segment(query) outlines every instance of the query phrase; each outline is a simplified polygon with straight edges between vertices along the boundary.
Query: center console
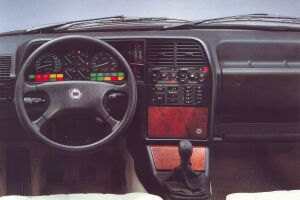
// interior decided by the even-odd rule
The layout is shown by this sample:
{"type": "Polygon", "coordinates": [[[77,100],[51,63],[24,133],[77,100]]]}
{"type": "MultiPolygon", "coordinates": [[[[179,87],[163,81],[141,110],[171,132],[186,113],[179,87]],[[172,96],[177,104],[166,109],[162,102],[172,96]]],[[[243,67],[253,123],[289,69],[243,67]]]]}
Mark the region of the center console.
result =
{"type": "Polygon", "coordinates": [[[211,107],[211,102],[212,72],[206,54],[202,45],[198,42],[193,40],[157,39],[147,40],[146,47],[147,72],[146,70],[147,117],[146,137],[150,145],[147,146],[148,155],[152,166],[152,172],[155,176],[163,189],[163,194],[170,199],[210,199],[208,171],[209,167],[209,150],[207,146],[203,145],[189,146],[189,150],[194,152],[185,163],[176,144],[175,146],[173,141],[178,141],[182,144],[182,139],[196,141],[206,141],[209,137],[209,119],[211,107]],[[177,189],[181,191],[188,191],[187,193],[181,194],[177,194],[177,189]],[[182,179],[180,174],[190,174],[182,179]],[[188,186],[192,181],[192,189],[188,186]],[[176,188],[175,191],[171,188],[176,188]]]}
{"type": "Polygon", "coordinates": [[[148,121],[147,134],[148,138],[168,138],[172,139],[176,138],[195,139],[207,139],[208,135],[208,118],[210,109],[211,95],[211,70],[205,53],[203,48],[198,42],[191,40],[150,40],[147,46],[147,58],[148,64],[147,77],[148,87],[147,85],[148,103],[148,121]]]}

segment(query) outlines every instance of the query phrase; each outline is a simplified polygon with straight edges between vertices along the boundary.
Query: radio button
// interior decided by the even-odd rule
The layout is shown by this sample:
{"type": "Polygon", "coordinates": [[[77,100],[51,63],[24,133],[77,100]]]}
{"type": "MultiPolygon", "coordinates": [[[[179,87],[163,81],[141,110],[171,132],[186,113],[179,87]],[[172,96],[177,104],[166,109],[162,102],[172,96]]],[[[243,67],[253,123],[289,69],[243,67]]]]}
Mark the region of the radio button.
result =
{"type": "Polygon", "coordinates": [[[197,85],[196,88],[197,89],[199,90],[204,89],[205,86],[201,85],[197,85]]]}
{"type": "Polygon", "coordinates": [[[185,95],[183,96],[188,97],[192,97],[192,93],[185,93],[185,95]]]}
{"type": "Polygon", "coordinates": [[[178,87],[174,86],[175,87],[171,86],[173,87],[168,87],[169,92],[170,90],[173,91],[178,91],[178,87]]]}
{"type": "Polygon", "coordinates": [[[178,103],[178,99],[174,98],[168,98],[168,103],[178,103]]]}
{"type": "Polygon", "coordinates": [[[157,86],[153,88],[154,91],[161,92],[165,90],[165,88],[161,86],[157,86]]]}
{"type": "Polygon", "coordinates": [[[188,101],[192,101],[192,97],[185,97],[184,99],[188,101]]]}
{"type": "Polygon", "coordinates": [[[170,75],[171,79],[177,79],[177,73],[171,73],[170,75]]]}
{"type": "Polygon", "coordinates": [[[165,99],[165,95],[163,94],[154,94],[154,98],[152,99],[153,101],[153,103],[164,103],[165,99]]]}
{"type": "Polygon", "coordinates": [[[168,74],[166,73],[160,73],[160,78],[162,79],[166,79],[168,76],[168,74]]]}
{"type": "Polygon", "coordinates": [[[158,74],[156,73],[152,73],[152,78],[157,78],[158,76],[158,74]]]}
{"type": "Polygon", "coordinates": [[[184,89],[189,90],[193,89],[193,86],[185,86],[184,89]]]}
{"type": "Polygon", "coordinates": [[[205,95],[202,93],[198,93],[197,92],[196,97],[203,97],[205,95]]]}
{"type": "Polygon", "coordinates": [[[169,91],[167,95],[169,99],[170,98],[178,98],[178,93],[176,92],[169,91]]]}
{"type": "Polygon", "coordinates": [[[204,73],[200,73],[199,76],[201,78],[205,78],[206,76],[206,74],[204,73]]]}
{"type": "Polygon", "coordinates": [[[182,78],[178,81],[181,83],[186,83],[186,79],[182,79],[182,78]]]}
{"type": "Polygon", "coordinates": [[[197,81],[200,83],[202,83],[206,82],[206,78],[201,78],[197,81]]]}
{"type": "Polygon", "coordinates": [[[192,101],[186,100],[183,102],[186,104],[192,104],[192,101]]]}
{"type": "Polygon", "coordinates": [[[188,76],[184,73],[180,73],[179,77],[182,78],[186,78],[188,76]]]}
{"type": "Polygon", "coordinates": [[[190,73],[189,76],[190,79],[195,79],[196,78],[196,74],[194,73],[190,73]]]}
{"type": "Polygon", "coordinates": [[[196,100],[199,101],[203,101],[205,99],[202,97],[196,97],[196,100]]]}
{"type": "Polygon", "coordinates": [[[198,105],[203,105],[205,103],[203,101],[199,100],[197,100],[196,103],[198,105]]]}

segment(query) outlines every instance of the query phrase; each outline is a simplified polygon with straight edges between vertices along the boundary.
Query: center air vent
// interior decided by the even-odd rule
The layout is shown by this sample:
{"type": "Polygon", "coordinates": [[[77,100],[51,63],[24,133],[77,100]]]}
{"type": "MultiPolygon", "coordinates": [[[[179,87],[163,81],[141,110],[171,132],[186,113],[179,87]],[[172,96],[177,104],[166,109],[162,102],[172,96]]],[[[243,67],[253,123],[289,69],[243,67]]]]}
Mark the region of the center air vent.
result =
{"type": "Polygon", "coordinates": [[[190,40],[148,40],[147,51],[148,64],[150,68],[163,67],[179,67],[177,68],[186,67],[201,67],[208,66],[207,60],[203,48],[197,42],[190,40]]]}
{"type": "Polygon", "coordinates": [[[10,56],[0,56],[0,102],[7,101],[12,99],[12,93],[11,82],[10,73],[12,62],[12,57],[10,56]]]}

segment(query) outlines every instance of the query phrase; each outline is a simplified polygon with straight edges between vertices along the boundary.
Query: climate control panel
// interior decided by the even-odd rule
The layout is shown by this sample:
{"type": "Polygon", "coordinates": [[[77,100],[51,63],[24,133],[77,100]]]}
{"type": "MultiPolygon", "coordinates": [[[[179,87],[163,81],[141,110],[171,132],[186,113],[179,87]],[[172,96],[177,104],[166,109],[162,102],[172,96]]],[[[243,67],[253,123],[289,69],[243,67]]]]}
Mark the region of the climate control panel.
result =
{"type": "Polygon", "coordinates": [[[207,107],[209,103],[210,93],[210,77],[209,68],[205,66],[206,67],[190,68],[155,68],[151,70],[148,74],[148,79],[150,83],[148,90],[150,95],[150,105],[175,105],[194,106],[207,107]]]}

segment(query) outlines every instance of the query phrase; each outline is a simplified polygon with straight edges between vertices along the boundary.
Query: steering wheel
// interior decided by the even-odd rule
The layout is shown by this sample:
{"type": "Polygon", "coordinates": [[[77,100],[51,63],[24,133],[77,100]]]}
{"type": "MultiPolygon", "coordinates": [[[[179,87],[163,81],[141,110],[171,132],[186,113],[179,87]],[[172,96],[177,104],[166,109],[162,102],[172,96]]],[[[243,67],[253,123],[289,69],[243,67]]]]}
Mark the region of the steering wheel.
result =
{"type": "Polygon", "coordinates": [[[135,78],[129,65],[122,55],[113,47],[107,43],[101,40],[86,36],[64,36],[45,43],[37,49],[27,58],[19,72],[15,86],[15,105],[18,116],[23,126],[45,143],[55,148],[62,150],[74,152],[83,152],[98,149],[113,139],[123,131],[128,126],[132,119],[136,108],[137,98],[137,90],[135,78]],[[86,81],[69,81],[47,82],[36,84],[30,84],[25,81],[26,70],[30,68],[39,55],[44,52],[58,45],[63,45],[67,42],[69,44],[74,44],[80,42],[103,51],[109,52],[124,69],[127,76],[125,82],[121,85],[106,82],[86,81]],[[105,137],[90,144],[73,146],[59,143],[45,136],[41,131],[41,127],[54,117],[61,111],[69,111],[76,109],[88,109],[96,111],[96,114],[106,123],[110,126],[110,133],[105,137]],[[32,121],[29,117],[24,104],[24,98],[25,94],[40,91],[47,93],[49,97],[49,105],[43,114],[36,120],[32,121]],[[115,119],[108,113],[103,101],[106,95],[113,92],[127,94],[128,98],[128,103],[124,116],[120,121],[115,119]]]}

